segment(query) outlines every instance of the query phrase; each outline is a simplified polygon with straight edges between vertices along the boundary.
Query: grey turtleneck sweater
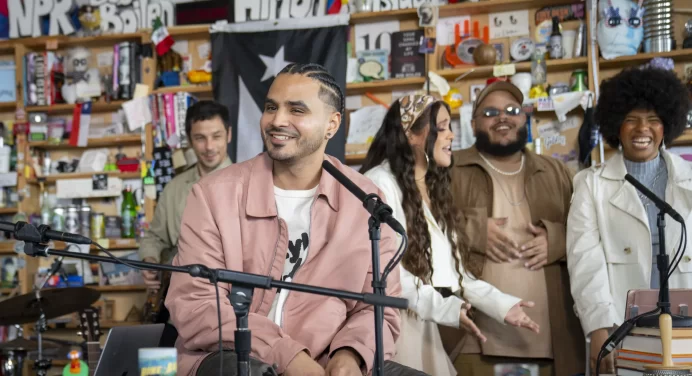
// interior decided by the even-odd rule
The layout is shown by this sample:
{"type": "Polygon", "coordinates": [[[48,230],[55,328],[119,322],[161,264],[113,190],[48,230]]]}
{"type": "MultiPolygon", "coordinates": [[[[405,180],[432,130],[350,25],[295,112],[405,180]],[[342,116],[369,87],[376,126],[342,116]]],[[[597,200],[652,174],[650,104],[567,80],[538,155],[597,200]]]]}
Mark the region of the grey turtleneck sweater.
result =
{"type": "MultiPolygon", "coordinates": [[[[659,197],[664,199],[668,176],[667,166],[663,157],[659,153],[657,157],[650,161],[646,162],[634,162],[624,159],[625,166],[628,173],[638,180],[659,197]]],[[[646,211],[651,235],[652,249],[652,264],[650,288],[655,289],[659,289],[659,274],[656,260],[659,250],[659,243],[657,222],[658,208],[645,197],[639,196],[646,211]]]]}

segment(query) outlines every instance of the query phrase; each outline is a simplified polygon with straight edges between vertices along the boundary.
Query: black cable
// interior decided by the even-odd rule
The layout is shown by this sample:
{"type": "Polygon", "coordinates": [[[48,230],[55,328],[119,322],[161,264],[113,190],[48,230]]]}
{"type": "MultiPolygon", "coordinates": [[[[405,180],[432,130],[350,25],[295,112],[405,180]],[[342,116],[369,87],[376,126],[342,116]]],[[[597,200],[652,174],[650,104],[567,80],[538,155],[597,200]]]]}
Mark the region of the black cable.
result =
{"type": "Polygon", "coordinates": [[[385,267],[382,276],[382,281],[386,281],[389,275],[403,258],[407,246],[408,240],[406,233],[402,234],[402,241],[396,253],[385,267]]]}
{"type": "Polygon", "coordinates": [[[682,229],[681,240],[678,249],[673,258],[669,267],[668,274],[667,278],[670,278],[679,265],[679,264],[683,257],[685,251],[681,251],[686,249],[687,243],[686,226],[684,222],[680,224],[682,229]],[[684,241],[684,246],[683,244],[684,241]]]}
{"type": "Polygon", "coordinates": [[[220,297],[218,285],[218,281],[215,273],[211,273],[210,280],[214,285],[216,293],[217,313],[218,324],[219,336],[219,357],[220,355],[219,364],[219,376],[223,376],[223,351],[222,330],[222,326],[220,304],[220,297]]]}

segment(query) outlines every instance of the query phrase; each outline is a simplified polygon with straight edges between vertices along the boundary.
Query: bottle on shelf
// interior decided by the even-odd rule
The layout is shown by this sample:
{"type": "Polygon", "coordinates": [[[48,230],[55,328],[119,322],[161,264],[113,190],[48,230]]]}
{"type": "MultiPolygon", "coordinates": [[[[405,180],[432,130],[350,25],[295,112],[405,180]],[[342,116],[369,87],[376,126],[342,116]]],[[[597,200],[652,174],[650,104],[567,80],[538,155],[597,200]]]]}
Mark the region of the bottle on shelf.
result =
{"type": "Polygon", "coordinates": [[[549,40],[550,46],[550,59],[559,59],[563,58],[563,50],[562,35],[560,31],[559,17],[555,16],[552,19],[552,33],[549,40]]]}
{"type": "Polygon", "coordinates": [[[122,238],[135,238],[136,233],[135,228],[135,222],[137,218],[137,213],[136,204],[133,193],[131,185],[126,185],[125,189],[123,193],[123,199],[121,207],[121,217],[122,223],[121,234],[122,238]]]}
{"type": "Polygon", "coordinates": [[[41,223],[50,226],[52,225],[52,221],[53,211],[49,201],[48,193],[47,189],[44,189],[42,194],[41,201],[41,223]]]}

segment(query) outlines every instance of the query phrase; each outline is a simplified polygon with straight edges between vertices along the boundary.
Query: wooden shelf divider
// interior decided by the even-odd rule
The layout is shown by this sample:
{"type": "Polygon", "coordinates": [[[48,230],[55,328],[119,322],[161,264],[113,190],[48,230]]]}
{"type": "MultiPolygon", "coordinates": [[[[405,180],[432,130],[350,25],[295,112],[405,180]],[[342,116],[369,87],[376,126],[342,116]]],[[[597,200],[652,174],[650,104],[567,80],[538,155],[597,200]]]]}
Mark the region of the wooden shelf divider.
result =
{"type": "Polygon", "coordinates": [[[154,90],[153,93],[157,94],[166,93],[189,92],[188,93],[212,93],[212,88],[211,84],[201,84],[199,85],[188,85],[165,87],[161,87],[154,90]]]}
{"type": "Polygon", "coordinates": [[[48,141],[30,141],[28,145],[32,148],[47,149],[67,149],[84,148],[107,147],[117,147],[126,144],[141,144],[141,134],[121,134],[123,135],[110,136],[99,138],[94,138],[88,139],[87,147],[71,146],[66,140],[59,143],[56,143],[48,141]]]}
{"type": "MultiPolygon", "coordinates": [[[[113,177],[117,177],[123,179],[135,179],[141,177],[141,172],[136,172],[105,171],[101,172],[77,173],[65,173],[50,175],[44,178],[46,183],[53,183],[58,180],[71,179],[79,179],[90,178],[95,175],[104,174],[113,177]]],[[[32,178],[27,180],[28,183],[35,184],[39,182],[40,178],[32,178]]]]}
{"type": "MultiPolygon", "coordinates": [[[[64,114],[74,112],[75,104],[66,104],[57,104],[45,106],[28,106],[25,108],[27,113],[36,112],[44,112],[52,114],[56,114],[60,113],[64,114]]],[[[115,101],[111,101],[109,104],[104,101],[100,101],[92,103],[92,113],[96,112],[100,112],[117,111],[122,105],[126,101],[119,100],[115,101]]]]}

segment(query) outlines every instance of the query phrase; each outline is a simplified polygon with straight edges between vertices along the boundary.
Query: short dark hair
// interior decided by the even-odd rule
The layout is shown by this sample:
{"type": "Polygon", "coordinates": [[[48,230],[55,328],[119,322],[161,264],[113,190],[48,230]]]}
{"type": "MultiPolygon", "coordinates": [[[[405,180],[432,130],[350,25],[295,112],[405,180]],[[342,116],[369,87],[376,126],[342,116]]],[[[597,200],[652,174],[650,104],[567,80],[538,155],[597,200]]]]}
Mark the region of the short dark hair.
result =
{"type": "Polygon", "coordinates": [[[188,137],[190,137],[193,123],[200,121],[209,120],[218,117],[222,120],[225,129],[228,133],[230,127],[229,118],[229,113],[227,108],[221,104],[217,102],[209,100],[201,100],[189,107],[186,113],[185,124],[185,130],[188,137]]]}
{"type": "Polygon", "coordinates": [[[304,64],[292,63],[281,70],[279,74],[300,74],[316,80],[321,84],[320,89],[318,94],[321,100],[332,107],[341,114],[343,120],[345,103],[344,95],[342,89],[338,84],[333,76],[322,65],[311,63],[304,64]]]}
{"type": "Polygon", "coordinates": [[[663,136],[665,144],[669,145],[683,133],[687,123],[687,116],[690,109],[689,93],[685,85],[676,75],[674,71],[649,66],[644,68],[635,67],[626,69],[601,84],[599,99],[595,111],[595,119],[600,128],[604,140],[613,148],[618,148],[620,141],[620,128],[627,114],[634,110],[653,110],[661,120],[663,125],[663,136]]]}

